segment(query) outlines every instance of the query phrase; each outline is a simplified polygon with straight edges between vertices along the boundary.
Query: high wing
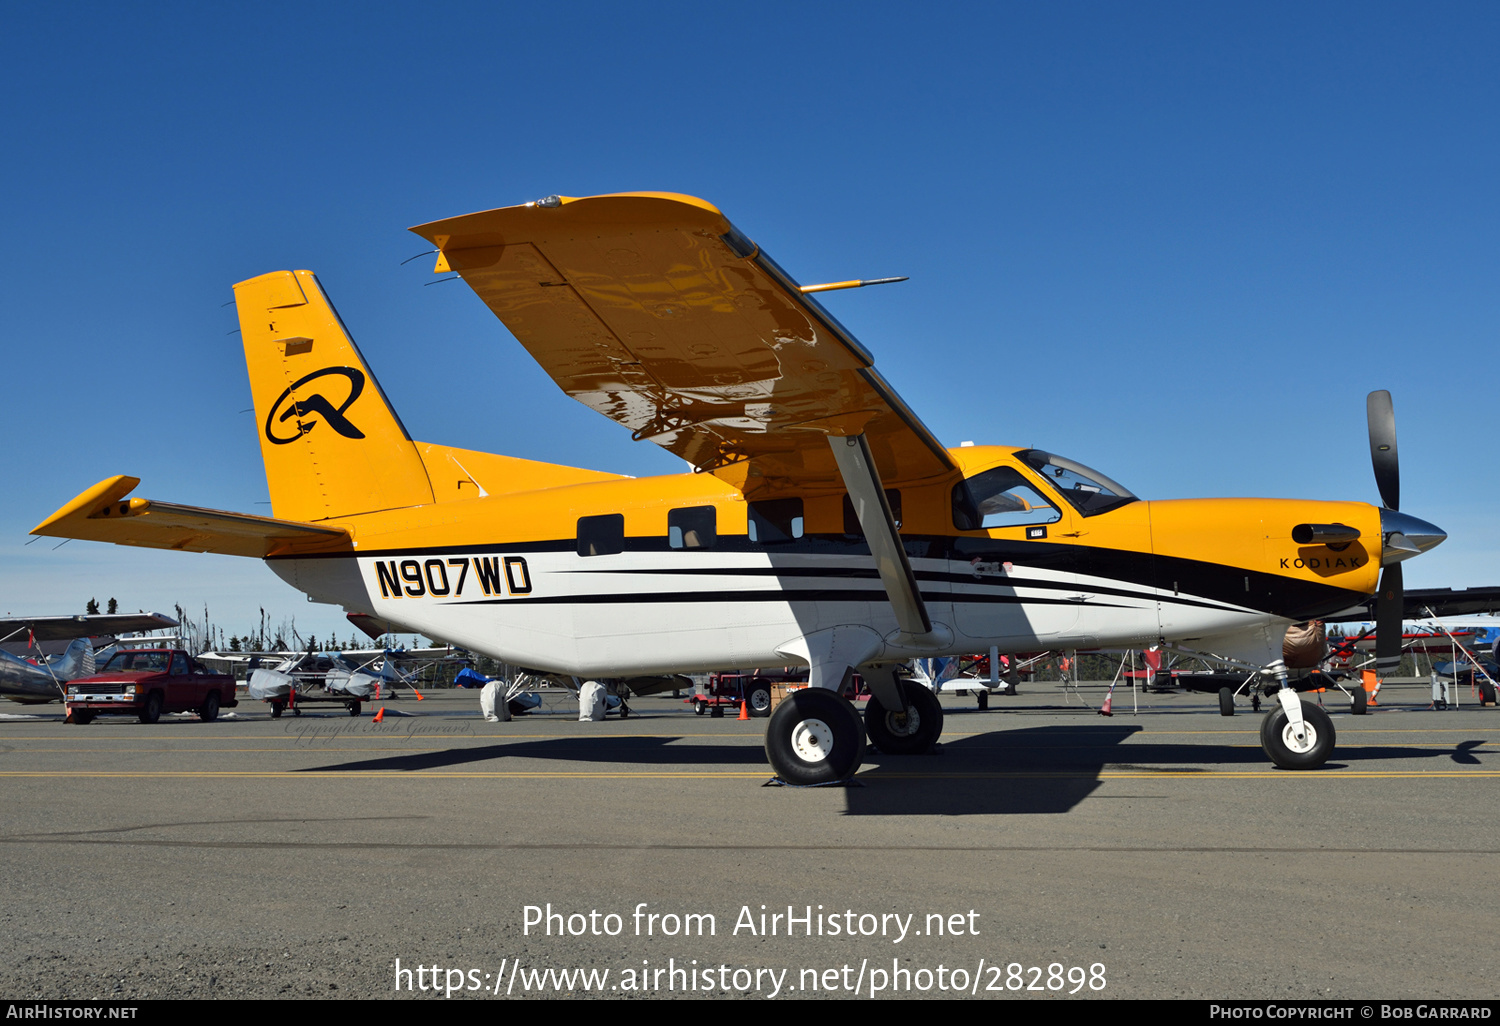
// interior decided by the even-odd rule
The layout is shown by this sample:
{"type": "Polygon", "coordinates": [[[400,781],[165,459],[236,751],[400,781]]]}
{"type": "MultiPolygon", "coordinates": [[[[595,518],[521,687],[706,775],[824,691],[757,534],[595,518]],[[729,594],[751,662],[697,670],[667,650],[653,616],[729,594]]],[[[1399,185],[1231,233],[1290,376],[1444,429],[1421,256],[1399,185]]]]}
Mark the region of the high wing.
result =
{"type": "Polygon", "coordinates": [[[436,271],[452,271],[464,279],[564,391],[578,401],[737,487],[750,498],[842,485],[827,439],[831,435],[865,435],[885,486],[895,487],[949,473],[956,467],[944,448],[875,370],[872,357],[831,315],[712,205],[692,197],[662,193],[631,193],[579,199],[560,197],[437,221],[411,229],[434,243],[441,252],[436,271]]]}
{"type": "Polygon", "coordinates": [[[124,545],[220,553],[261,558],[291,549],[306,550],[345,544],[350,535],[343,529],[137,498],[125,498],[139,483],[139,479],[122,475],[107,479],[86,490],[32,530],[31,534],[110,542],[124,545]]]}
{"type": "Polygon", "coordinates": [[[85,637],[112,636],[127,633],[175,628],[179,626],[178,620],[154,612],[131,614],[98,614],[0,618],[0,642],[26,631],[38,642],[64,640],[85,637]]]}

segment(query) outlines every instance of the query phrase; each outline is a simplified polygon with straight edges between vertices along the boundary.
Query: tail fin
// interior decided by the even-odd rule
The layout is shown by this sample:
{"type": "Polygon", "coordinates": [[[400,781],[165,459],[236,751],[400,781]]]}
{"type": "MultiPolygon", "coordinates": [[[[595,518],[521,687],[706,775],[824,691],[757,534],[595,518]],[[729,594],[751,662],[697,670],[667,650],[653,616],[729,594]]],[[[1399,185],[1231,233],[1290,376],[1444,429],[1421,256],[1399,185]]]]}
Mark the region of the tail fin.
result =
{"type": "Polygon", "coordinates": [[[49,662],[49,668],[59,681],[66,681],[93,675],[96,669],[95,651],[90,640],[86,637],[73,640],[63,653],[53,657],[49,662]]]}
{"type": "Polygon", "coordinates": [[[311,271],[278,271],[234,285],[260,440],[274,517],[310,521],[433,502],[433,492],[422,458],[311,271]]]}

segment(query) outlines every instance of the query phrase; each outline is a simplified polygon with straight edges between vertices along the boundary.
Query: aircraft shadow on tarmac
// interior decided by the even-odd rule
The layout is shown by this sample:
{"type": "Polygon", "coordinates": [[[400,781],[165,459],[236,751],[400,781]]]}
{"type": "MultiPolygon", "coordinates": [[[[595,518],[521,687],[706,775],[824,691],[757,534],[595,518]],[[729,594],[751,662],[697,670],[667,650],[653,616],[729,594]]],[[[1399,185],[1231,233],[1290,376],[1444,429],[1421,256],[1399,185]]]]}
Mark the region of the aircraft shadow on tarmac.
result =
{"type": "MultiPolygon", "coordinates": [[[[864,786],[845,789],[848,813],[854,815],[989,815],[1066,813],[1098,788],[1103,770],[1211,774],[1217,768],[1273,771],[1259,745],[1210,743],[1125,742],[1145,728],[1134,724],[1114,723],[1083,726],[1055,725],[988,732],[955,739],[928,756],[890,756],[871,749],[859,779],[864,786]]],[[[767,768],[760,746],[681,744],[671,737],[603,737],[587,740],[574,738],[483,745],[309,767],[313,772],[443,771],[490,764],[493,770],[518,760],[611,765],[633,769],[767,768]]],[[[1371,769],[1392,761],[1445,759],[1460,765],[1481,765],[1472,750],[1486,742],[1471,739],[1443,749],[1372,744],[1338,751],[1339,760],[1314,773],[1352,768],[1371,769]]]]}

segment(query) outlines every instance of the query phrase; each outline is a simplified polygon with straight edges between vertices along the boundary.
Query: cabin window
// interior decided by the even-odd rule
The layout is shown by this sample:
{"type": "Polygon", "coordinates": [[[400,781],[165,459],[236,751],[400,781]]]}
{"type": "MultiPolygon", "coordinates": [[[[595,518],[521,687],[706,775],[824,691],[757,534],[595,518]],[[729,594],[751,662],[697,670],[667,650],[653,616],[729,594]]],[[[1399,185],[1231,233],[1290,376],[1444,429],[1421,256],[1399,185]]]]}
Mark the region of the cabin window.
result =
{"type": "Polygon", "coordinates": [[[712,506],[699,506],[670,510],[668,516],[668,538],[670,549],[711,549],[716,543],[716,509],[712,506]]]}
{"type": "Polygon", "coordinates": [[[750,541],[760,545],[783,544],[802,537],[804,532],[803,501],[798,498],[760,501],[748,503],[748,532],[750,541]]]}
{"type": "Polygon", "coordinates": [[[974,476],[956,486],[953,491],[953,519],[955,527],[962,530],[1054,523],[1061,519],[1061,514],[1018,470],[1008,466],[999,466],[974,476]]]}
{"type": "Polygon", "coordinates": [[[176,676],[186,675],[189,673],[186,656],[180,652],[174,654],[171,663],[170,674],[176,676]]]}
{"type": "MultiPolygon", "coordinates": [[[[863,532],[850,496],[846,495],[843,500],[843,513],[844,535],[854,537],[863,537],[863,532]]],[[[886,489],[885,494],[886,502],[890,507],[896,527],[900,529],[902,522],[902,502],[900,489],[886,489]]]]}
{"type": "Polygon", "coordinates": [[[594,556],[614,554],[622,552],[624,547],[624,514],[608,514],[579,518],[577,529],[577,551],[579,556],[594,556]]]}

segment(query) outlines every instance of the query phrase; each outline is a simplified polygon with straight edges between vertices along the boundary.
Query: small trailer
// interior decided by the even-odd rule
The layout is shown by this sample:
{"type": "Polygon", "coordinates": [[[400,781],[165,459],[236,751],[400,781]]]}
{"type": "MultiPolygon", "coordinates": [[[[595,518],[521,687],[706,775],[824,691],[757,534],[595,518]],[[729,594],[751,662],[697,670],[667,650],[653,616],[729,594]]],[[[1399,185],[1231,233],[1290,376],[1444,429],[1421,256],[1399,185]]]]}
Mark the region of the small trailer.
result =
{"type": "MultiPolygon", "coordinates": [[[[695,693],[683,700],[693,706],[696,714],[722,717],[726,708],[737,714],[743,703],[752,718],[768,717],[779,699],[775,690],[807,686],[808,674],[806,668],[787,668],[774,670],[726,671],[711,673],[707,685],[698,685],[695,693]]],[[[866,693],[861,678],[853,673],[843,692],[851,701],[866,693]]]]}

